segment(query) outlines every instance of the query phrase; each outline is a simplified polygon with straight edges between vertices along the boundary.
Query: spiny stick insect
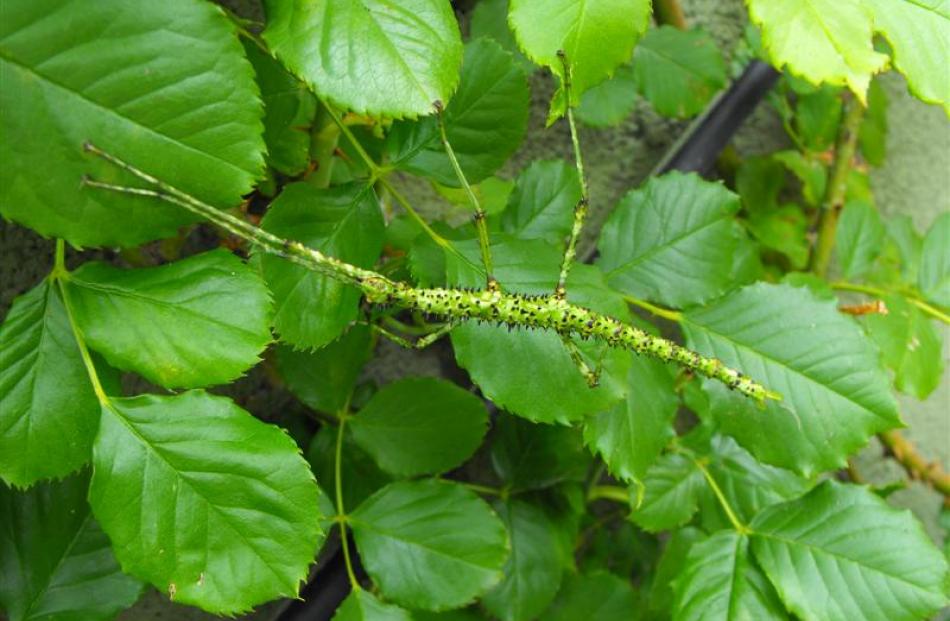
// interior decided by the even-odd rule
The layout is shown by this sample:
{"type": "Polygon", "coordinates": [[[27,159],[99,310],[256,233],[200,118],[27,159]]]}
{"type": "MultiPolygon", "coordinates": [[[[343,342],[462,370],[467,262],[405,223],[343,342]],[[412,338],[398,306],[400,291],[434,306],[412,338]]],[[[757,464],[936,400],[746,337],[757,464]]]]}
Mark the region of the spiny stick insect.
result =
{"type": "MultiPolygon", "coordinates": [[[[295,241],[281,238],[203,202],[87,142],[85,150],[108,161],[147,183],[149,188],[121,186],[84,178],[83,184],[90,187],[157,199],[177,205],[208,220],[261,250],[360,289],[369,303],[411,310],[444,317],[447,322],[442,328],[413,344],[373,324],[374,328],[383,335],[404,345],[420,348],[433,343],[460,322],[473,320],[552,331],[560,335],[571,358],[592,387],[597,386],[599,369],[591,370],[570,337],[578,336],[678,364],[701,375],[723,382],[729,387],[757,400],[776,399],[780,396],[714,358],[707,357],[610,317],[568,302],[566,285],[587,211],[589,195],[571,103],[571,81],[570,66],[564,54],[558,53],[564,65],[563,86],[576,166],[582,189],[581,197],[575,208],[571,233],[566,243],[558,281],[552,293],[545,296],[503,292],[493,273],[489,238],[483,210],[464,174],[448,139],[443,116],[443,104],[437,101],[433,106],[443,147],[472,206],[486,280],[483,290],[455,288],[419,288],[392,280],[377,272],[346,263],[295,241]]],[[[364,160],[371,173],[371,180],[385,181],[380,166],[371,159],[336,113],[327,105],[334,120],[364,160]]],[[[415,213],[407,203],[406,210],[415,213]]]]}
{"type": "Polygon", "coordinates": [[[488,289],[474,290],[455,288],[418,288],[402,282],[394,281],[379,273],[344,262],[295,241],[281,238],[203,202],[165,183],[87,142],[85,149],[131,173],[151,186],[147,188],[123,186],[84,178],[83,184],[89,187],[156,199],[176,205],[202,217],[263,251],[360,289],[369,303],[393,306],[445,317],[450,326],[462,321],[478,320],[500,324],[553,331],[565,338],[576,336],[598,340],[612,347],[617,347],[678,364],[699,374],[720,381],[743,394],[759,401],[781,397],[715,358],[709,358],[613,318],[571,303],[553,294],[534,296],[488,289]]]}

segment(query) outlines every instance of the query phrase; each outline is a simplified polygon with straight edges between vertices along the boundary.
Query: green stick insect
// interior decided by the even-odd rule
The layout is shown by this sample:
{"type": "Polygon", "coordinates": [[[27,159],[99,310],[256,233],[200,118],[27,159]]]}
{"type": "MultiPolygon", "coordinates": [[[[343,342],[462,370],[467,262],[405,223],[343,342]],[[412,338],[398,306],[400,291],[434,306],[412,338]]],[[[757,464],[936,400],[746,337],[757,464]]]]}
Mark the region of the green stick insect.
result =
{"type": "Polygon", "coordinates": [[[703,356],[664,338],[657,337],[614,318],[574,304],[555,294],[535,296],[506,292],[486,287],[483,291],[457,288],[421,288],[389,279],[380,273],[347,263],[295,241],[281,238],[197,199],[87,142],[85,150],[110,162],[145,182],[149,187],[120,186],[84,177],[83,186],[151,198],[176,205],[200,216],[261,250],[360,289],[368,302],[441,316],[451,325],[472,320],[552,331],[566,338],[573,336],[598,340],[612,347],[621,348],[677,364],[696,373],[722,382],[731,388],[760,402],[781,397],[718,359],[703,356]]]}

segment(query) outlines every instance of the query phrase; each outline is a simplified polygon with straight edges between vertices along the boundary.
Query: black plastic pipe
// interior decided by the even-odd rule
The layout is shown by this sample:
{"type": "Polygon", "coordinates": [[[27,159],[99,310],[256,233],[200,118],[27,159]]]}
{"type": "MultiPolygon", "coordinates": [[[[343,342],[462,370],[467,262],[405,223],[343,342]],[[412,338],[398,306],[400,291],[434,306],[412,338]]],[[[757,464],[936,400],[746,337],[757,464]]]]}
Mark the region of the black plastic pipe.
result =
{"type": "Polygon", "coordinates": [[[708,106],[705,112],[694,121],[654,169],[653,175],[659,175],[675,170],[683,172],[696,172],[702,175],[711,174],[719,155],[745,121],[776,83],[781,74],[763,61],[753,60],[731,85],[708,106]]]}

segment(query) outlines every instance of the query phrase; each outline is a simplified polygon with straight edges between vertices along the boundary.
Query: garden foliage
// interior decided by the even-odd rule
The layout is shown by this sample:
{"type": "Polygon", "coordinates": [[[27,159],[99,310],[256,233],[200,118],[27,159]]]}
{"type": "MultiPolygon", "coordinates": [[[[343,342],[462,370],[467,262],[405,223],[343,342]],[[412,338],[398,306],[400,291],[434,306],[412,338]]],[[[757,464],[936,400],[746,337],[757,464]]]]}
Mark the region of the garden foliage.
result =
{"type": "Polygon", "coordinates": [[[921,236],[906,219],[881,217],[869,188],[867,168],[886,158],[886,98],[874,76],[890,67],[904,74],[913,95],[950,111],[950,15],[943,3],[906,0],[747,0],[751,24],[735,62],[760,57],[788,71],[771,97],[795,148],[742,160],[720,183],[682,172],[651,178],[625,195],[605,219],[590,263],[580,233],[588,207],[603,200],[585,176],[576,124],[613,127],[630,115],[641,97],[664,117],[696,116],[728,81],[730,69],[713,39],[701,29],[652,24],[649,0],[481,0],[462,29],[448,0],[265,0],[266,24],[246,22],[207,0],[7,0],[0,4],[1,211],[5,218],[58,241],[52,272],[15,301],[0,329],[0,600],[10,619],[111,619],[151,585],[175,601],[231,616],[280,597],[294,598],[331,532],[341,533],[353,591],[337,612],[337,620],[470,619],[913,619],[926,617],[947,604],[947,560],[911,513],[890,507],[886,492],[835,477],[870,439],[905,425],[894,392],[925,399],[939,384],[942,340],[935,322],[950,320],[950,214],[921,236]],[[362,372],[379,338],[431,341],[445,334],[472,387],[434,378],[406,378],[376,388],[362,372]],[[529,75],[541,66],[557,81],[547,122],[570,124],[574,156],[531,162],[510,179],[497,175],[525,138],[530,103],[529,75]],[[217,392],[261,364],[313,414],[289,434],[217,392]],[[455,212],[474,216],[476,226],[425,220],[403,196],[399,177],[427,179],[455,212]],[[161,264],[67,260],[65,248],[121,248],[125,258],[161,239],[161,264]],[[225,229],[205,251],[180,253],[202,216],[225,229]],[[368,577],[360,584],[352,569],[356,552],[368,577]]]}

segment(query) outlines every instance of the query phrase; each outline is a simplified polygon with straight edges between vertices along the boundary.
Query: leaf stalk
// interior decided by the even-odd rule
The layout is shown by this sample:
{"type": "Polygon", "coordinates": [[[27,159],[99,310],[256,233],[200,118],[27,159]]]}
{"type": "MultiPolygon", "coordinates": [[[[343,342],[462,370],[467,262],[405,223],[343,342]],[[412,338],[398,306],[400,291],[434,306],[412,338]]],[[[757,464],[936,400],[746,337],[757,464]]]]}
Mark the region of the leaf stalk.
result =
{"type": "Polygon", "coordinates": [[[702,473],[734,529],[741,535],[748,535],[752,532],[750,528],[739,520],[735,512],[725,496],[717,482],[702,460],[698,459],[691,455],[690,457],[696,466],[702,473]]]}
{"type": "Polygon", "coordinates": [[[50,274],[50,278],[56,285],[60,293],[69,324],[77,345],[82,360],[94,392],[100,404],[104,406],[109,405],[109,400],[99,378],[87,346],[73,314],[66,282],[69,278],[69,273],[65,266],[65,244],[63,239],[57,239],[56,243],[54,267],[50,274]]]}

